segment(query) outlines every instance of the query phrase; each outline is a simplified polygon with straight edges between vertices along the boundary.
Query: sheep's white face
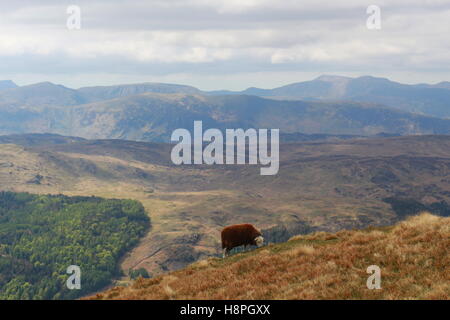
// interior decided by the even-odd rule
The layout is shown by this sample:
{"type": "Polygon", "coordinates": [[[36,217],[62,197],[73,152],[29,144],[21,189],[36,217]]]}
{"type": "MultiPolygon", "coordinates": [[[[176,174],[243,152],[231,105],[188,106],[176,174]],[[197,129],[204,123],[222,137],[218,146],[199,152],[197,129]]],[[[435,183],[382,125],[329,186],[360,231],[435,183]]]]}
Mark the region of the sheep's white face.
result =
{"type": "Polygon", "coordinates": [[[259,236],[255,238],[255,242],[258,247],[261,247],[264,243],[264,238],[261,236],[259,236]]]}

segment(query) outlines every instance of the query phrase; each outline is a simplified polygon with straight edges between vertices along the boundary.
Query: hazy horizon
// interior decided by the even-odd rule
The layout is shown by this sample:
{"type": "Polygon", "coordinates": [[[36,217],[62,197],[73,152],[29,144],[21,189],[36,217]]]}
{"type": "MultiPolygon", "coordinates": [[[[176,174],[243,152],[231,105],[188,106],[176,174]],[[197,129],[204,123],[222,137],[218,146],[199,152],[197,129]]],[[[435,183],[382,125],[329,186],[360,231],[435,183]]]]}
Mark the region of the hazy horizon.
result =
{"type": "MultiPolygon", "coordinates": [[[[56,85],[61,85],[68,88],[73,89],[78,89],[86,87],[100,87],[104,86],[127,85],[136,85],[146,83],[153,83],[170,84],[177,85],[190,86],[194,87],[203,91],[223,91],[221,90],[228,91],[243,91],[243,90],[256,87],[256,86],[250,84],[241,88],[236,89],[224,88],[219,87],[214,89],[206,89],[189,83],[177,82],[144,81],[140,82],[125,82],[117,81],[119,82],[99,83],[94,83],[90,85],[85,85],[74,87],[67,85],[64,83],[60,83],[47,80],[40,81],[28,83],[20,83],[11,79],[0,79],[0,81],[11,81],[20,87],[21,86],[25,86],[48,82],[52,83],[56,85]]],[[[257,87],[263,89],[272,89],[286,85],[301,82],[314,80],[322,76],[326,76],[347,77],[355,79],[361,77],[369,76],[376,77],[372,75],[368,75],[364,74],[356,76],[343,75],[339,74],[321,74],[316,77],[304,80],[288,82],[286,83],[271,87],[267,86],[257,87]]],[[[403,84],[412,85],[426,84],[433,85],[438,84],[444,82],[449,82],[449,80],[444,80],[436,82],[409,82],[395,81],[397,80],[384,76],[383,75],[375,78],[384,78],[389,80],[395,82],[403,84]]]]}

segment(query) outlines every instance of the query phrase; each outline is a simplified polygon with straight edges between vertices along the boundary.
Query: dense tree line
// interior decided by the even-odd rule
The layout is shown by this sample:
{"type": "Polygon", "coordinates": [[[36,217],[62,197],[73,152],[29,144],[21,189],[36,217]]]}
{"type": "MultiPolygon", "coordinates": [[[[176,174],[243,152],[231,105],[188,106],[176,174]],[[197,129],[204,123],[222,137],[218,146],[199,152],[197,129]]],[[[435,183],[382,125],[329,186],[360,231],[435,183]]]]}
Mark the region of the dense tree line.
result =
{"type": "Polygon", "coordinates": [[[143,207],[139,202],[131,200],[103,199],[95,197],[70,197],[62,195],[35,195],[24,193],[0,192],[0,299],[73,299],[99,289],[108,284],[112,278],[120,275],[119,259],[127,250],[134,246],[149,227],[150,222],[143,207]],[[78,265],[81,270],[81,290],[69,290],[65,284],[69,276],[66,272],[69,265],[78,265]]]}

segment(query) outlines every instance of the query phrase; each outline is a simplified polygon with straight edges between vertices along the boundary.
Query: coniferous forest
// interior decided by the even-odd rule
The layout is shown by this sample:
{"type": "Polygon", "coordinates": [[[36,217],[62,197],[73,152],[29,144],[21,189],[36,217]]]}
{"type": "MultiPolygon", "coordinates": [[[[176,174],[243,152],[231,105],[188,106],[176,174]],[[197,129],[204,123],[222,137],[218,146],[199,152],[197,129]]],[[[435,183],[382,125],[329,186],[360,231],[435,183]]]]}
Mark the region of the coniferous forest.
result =
{"type": "Polygon", "coordinates": [[[0,192],[0,299],[73,299],[102,288],[110,283],[113,278],[121,275],[118,262],[121,256],[136,244],[150,226],[150,221],[141,203],[131,200],[104,199],[95,197],[70,197],[62,195],[34,195],[26,193],[0,192]],[[81,271],[81,289],[69,290],[65,284],[70,275],[66,273],[70,265],[79,266],[81,271]]]}

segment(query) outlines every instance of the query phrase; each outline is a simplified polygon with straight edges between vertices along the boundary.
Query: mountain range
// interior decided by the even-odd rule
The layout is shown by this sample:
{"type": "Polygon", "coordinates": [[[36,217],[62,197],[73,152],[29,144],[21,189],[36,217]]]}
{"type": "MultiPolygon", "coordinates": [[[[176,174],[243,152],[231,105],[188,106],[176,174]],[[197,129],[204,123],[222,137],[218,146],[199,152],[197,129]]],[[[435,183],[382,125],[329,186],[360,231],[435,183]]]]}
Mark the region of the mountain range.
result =
{"type": "Polygon", "coordinates": [[[191,129],[194,120],[202,120],[205,128],[279,128],[282,136],[296,137],[303,134],[356,135],[367,136],[381,134],[406,135],[415,134],[450,134],[450,83],[407,85],[380,78],[368,77],[351,78],[338,76],[322,76],[311,81],[296,83],[273,89],[250,88],[241,92],[221,91],[206,92],[191,86],[155,83],[92,87],[73,89],[47,82],[24,86],[17,86],[11,81],[0,81],[0,134],[41,133],[54,133],[93,139],[123,139],[145,141],[168,142],[173,129],[181,128],[191,129]]]}
{"type": "Polygon", "coordinates": [[[280,99],[290,99],[320,101],[329,101],[338,100],[342,101],[365,102],[377,103],[407,111],[447,118],[450,117],[450,90],[450,82],[443,82],[433,85],[422,84],[414,85],[408,85],[394,82],[384,78],[379,78],[368,76],[353,78],[338,76],[324,75],[310,81],[295,83],[272,89],[268,89],[250,88],[240,92],[232,92],[222,91],[221,94],[247,94],[280,99]]]}

